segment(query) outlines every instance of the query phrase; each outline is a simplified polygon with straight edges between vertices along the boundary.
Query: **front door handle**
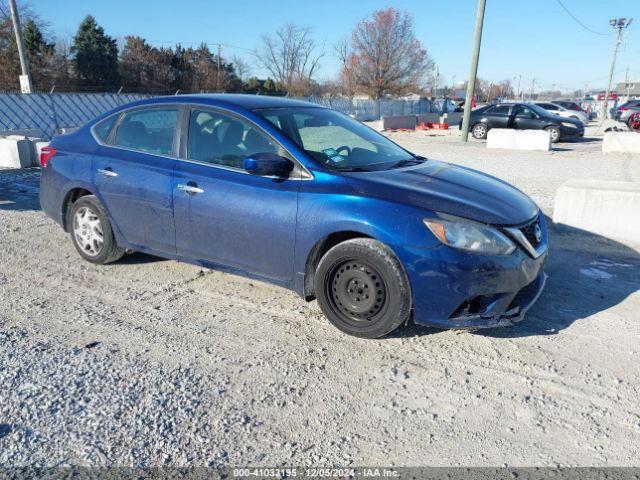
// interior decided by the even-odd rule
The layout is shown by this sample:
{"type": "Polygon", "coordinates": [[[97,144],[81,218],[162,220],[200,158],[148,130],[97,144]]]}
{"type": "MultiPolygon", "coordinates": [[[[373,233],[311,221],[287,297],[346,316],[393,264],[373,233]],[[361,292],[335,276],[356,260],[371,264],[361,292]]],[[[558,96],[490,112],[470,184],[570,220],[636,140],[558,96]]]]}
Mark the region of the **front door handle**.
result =
{"type": "Polygon", "coordinates": [[[110,168],[106,168],[108,169],[97,169],[97,172],[101,174],[106,177],[116,177],[119,175],[110,168]]]}
{"type": "Polygon", "coordinates": [[[179,184],[178,183],[177,188],[182,191],[189,194],[197,194],[202,193],[205,191],[202,189],[197,187],[197,186],[186,184],[179,184]]]}

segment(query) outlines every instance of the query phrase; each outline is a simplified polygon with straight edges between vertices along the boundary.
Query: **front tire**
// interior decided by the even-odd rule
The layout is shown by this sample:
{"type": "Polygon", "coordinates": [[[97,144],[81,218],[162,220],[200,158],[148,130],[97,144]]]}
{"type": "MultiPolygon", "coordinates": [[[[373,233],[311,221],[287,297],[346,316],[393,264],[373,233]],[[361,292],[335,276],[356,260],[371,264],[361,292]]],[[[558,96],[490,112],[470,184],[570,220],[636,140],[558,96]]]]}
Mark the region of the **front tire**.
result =
{"type": "Polygon", "coordinates": [[[94,195],[87,195],[76,200],[69,211],[69,228],[72,241],[79,254],[87,261],[97,264],[107,264],[118,260],[124,255],[125,250],[117,245],[110,223],[100,202],[94,195]]]}
{"type": "Polygon", "coordinates": [[[330,322],[341,331],[354,336],[364,338],[379,338],[393,331],[408,320],[412,304],[410,286],[402,264],[388,247],[380,242],[369,238],[357,238],[340,243],[333,247],[322,257],[315,274],[316,295],[321,309],[330,322]]]}
{"type": "Polygon", "coordinates": [[[560,140],[561,134],[559,128],[554,126],[550,126],[545,128],[545,131],[549,131],[551,143],[556,143],[560,140]]]}

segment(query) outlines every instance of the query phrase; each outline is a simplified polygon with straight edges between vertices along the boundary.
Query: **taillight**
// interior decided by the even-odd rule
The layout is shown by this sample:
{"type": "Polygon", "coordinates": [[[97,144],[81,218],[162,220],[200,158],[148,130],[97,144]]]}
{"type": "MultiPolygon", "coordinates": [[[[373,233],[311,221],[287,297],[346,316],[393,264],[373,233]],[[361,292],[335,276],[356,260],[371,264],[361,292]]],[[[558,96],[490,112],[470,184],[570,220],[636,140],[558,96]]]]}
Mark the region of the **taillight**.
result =
{"type": "Polygon", "coordinates": [[[628,107],[621,106],[617,108],[619,109],[617,110],[621,111],[625,111],[629,109],[628,107]]]}
{"type": "Polygon", "coordinates": [[[48,146],[44,146],[46,147],[42,147],[40,155],[40,161],[41,167],[45,168],[47,164],[50,159],[56,154],[57,150],[55,148],[48,146]]]}

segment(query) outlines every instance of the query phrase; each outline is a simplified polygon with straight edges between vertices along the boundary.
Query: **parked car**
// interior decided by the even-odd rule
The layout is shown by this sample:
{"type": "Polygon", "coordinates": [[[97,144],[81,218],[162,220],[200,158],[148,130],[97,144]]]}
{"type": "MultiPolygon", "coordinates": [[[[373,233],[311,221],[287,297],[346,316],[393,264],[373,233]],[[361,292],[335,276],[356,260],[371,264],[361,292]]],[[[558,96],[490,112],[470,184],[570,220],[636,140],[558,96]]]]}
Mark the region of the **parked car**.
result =
{"type": "Polygon", "coordinates": [[[630,100],[620,105],[616,108],[612,109],[611,114],[613,119],[627,124],[632,114],[640,112],[640,99],[633,99],[635,100],[630,100]]]}
{"type": "Polygon", "coordinates": [[[559,105],[569,110],[582,111],[584,112],[584,110],[578,103],[571,100],[564,100],[560,99],[562,100],[554,100],[552,103],[559,105]]]}
{"type": "Polygon", "coordinates": [[[549,131],[552,143],[571,138],[583,137],[584,133],[584,125],[580,120],[561,117],[550,113],[534,104],[526,103],[502,103],[484,107],[472,111],[470,121],[472,135],[478,139],[486,138],[488,131],[492,128],[525,129],[532,129],[549,131]]]}
{"type": "Polygon", "coordinates": [[[447,328],[476,328],[508,325],[521,320],[543,290],[546,277],[543,271],[548,246],[544,215],[530,198],[506,182],[473,170],[414,155],[368,127],[336,111],[305,102],[273,97],[224,94],[162,97],[121,106],[67,135],[56,136],[42,154],[40,202],[44,211],[67,231],[80,256],[98,265],[116,261],[132,250],[247,275],[293,289],[308,301],[316,298],[327,319],[345,333],[368,338],[384,336],[412,318],[416,323],[447,328]]]}
{"type": "Polygon", "coordinates": [[[571,110],[553,102],[535,102],[534,104],[543,109],[553,114],[567,118],[572,118],[580,120],[585,127],[589,122],[589,117],[587,113],[580,110],[571,110]]]}

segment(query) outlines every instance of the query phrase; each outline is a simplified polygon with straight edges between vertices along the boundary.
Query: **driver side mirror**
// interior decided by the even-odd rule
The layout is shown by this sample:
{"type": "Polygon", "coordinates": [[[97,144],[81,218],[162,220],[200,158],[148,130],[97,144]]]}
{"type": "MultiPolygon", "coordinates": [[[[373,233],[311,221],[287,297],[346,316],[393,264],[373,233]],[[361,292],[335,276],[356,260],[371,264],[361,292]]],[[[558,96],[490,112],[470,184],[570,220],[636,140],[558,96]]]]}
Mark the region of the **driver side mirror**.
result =
{"type": "Polygon", "coordinates": [[[243,162],[243,167],[245,171],[251,174],[259,176],[266,176],[287,177],[293,169],[293,162],[287,158],[271,153],[256,153],[245,158],[243,162]]]}

